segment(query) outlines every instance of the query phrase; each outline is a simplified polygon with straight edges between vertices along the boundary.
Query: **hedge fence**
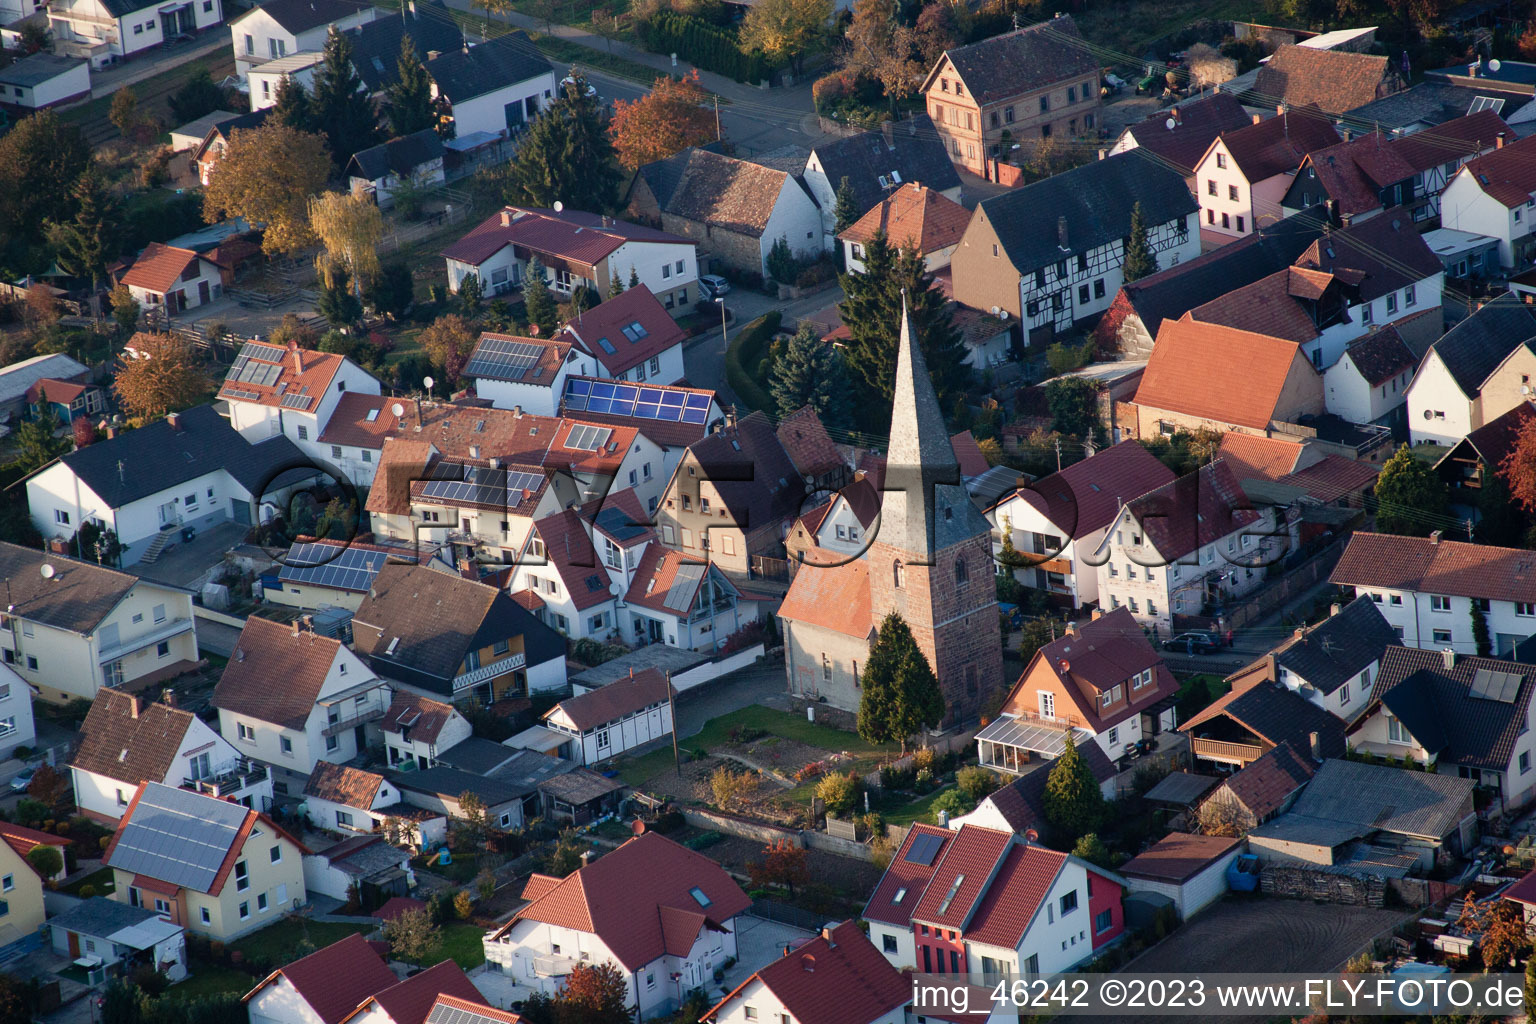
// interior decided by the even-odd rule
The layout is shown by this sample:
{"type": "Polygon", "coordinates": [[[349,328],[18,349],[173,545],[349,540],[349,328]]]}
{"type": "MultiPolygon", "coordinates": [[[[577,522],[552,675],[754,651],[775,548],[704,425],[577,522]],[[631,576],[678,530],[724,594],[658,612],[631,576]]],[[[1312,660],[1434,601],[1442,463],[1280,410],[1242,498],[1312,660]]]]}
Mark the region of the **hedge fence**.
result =
{"type": "Polygon", "coordinates": [[[641,40],[648,50],[659,53],[675,53],[682,59],[708,71],[729,76],[739,82],[756,83],[765,80],[773,70],[771,62],[758,50],[742,51],[734,33],[720,28],[700,18],[663,10],[639,25],[641,40]]]}

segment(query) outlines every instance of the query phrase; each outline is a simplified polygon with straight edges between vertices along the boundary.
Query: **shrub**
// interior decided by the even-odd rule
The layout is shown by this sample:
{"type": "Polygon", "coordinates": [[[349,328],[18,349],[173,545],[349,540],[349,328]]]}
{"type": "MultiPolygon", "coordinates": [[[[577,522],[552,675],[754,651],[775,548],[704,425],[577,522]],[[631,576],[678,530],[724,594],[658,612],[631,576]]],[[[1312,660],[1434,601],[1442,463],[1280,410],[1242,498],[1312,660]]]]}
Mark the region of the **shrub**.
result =
{"type": "Polygon", "coordinates": [[[729,76],[740,82],[759,83],[772,72],[773,66],[759,50],[743,51],[737,41],[735,33],[712,25],[700,18],[664,9],[638,25],[643,44],[654,53],[672,53],[706,70],[729,76]]]}
{"type": "Polygon", "coordinates": [[[1000,782],[993,772],[978,766],[962,768],[957,774],[957,783],[959,790],[974,803],[978,802],[996,789],[1000,782]]]}
{"type": "Polygon", "coordinates": [[[935,751],[927,746],[914,751],[912,758],[912,767],[919,771],[926,769],[931,772],[935,767],[937,756],[935,751]]]}
{"type": "Polygon", "coordinates": [[[473,902],[469,892],[462,889],[455,894],[453,901],[453,906],[456,916],[460,919],[468,919],[472,911],[473,902]]]}
{"type": "Polygon", "coordinates": [[[752,377],[745,367],[756,367],[763,358],[769,341],[778,330],[782,317],[776,309],[744,327],[728,346],[725,360],[727,381],[743,404],[753,409],[771,410],[777,408],[759,382],[752,377]]]}
{"type": "Polygon", "coordinates": [[[829,814],[839,815],[853,807],[858,793],[858,783],[851,774],[846,775],[840,773],[826,775],[817,785],[816,794],[823,802],[829,814]]]}
{"type": "Polygon", "coordinates": [[[653,830],[663,834],[669,834],[677,831],[685,827],[686,823],[682,813],[676,810],[668,809],[657,816],[656,820],[653,826],[653,830]]]}
{"type": "Polygon", "coordinates": [[[957,789],[951,789],[940,794],[931,805],[932,816],[935,823],[939,822],[941,812],[946,812],[950,818],[968,813],[974,809],[974,804],[964,793],[957,789]]]}
{"type": "Polygon", "coordinates": [[[81,886],[78,891],[78,895],[83,899],[92,899],[96,894],[96,887],[92,884],[88,883],[81,886]]]}

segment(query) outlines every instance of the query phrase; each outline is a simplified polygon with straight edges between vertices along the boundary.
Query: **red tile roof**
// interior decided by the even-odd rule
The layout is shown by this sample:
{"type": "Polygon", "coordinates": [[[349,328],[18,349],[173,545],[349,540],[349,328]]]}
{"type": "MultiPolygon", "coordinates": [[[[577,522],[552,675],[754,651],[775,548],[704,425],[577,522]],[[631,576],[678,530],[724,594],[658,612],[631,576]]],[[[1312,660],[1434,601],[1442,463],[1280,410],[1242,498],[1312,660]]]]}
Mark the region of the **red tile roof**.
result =
{"type": "Polygon", "coordinates": [[[1359,588],[1393,589],[1461,597],[1536,603],[1536,552],[1431,538],[1355,532],[1329,581],[1359,588]]]}
{"type": "Polygon", "coordinates": [[[520,1015],[488,1006],[477,1000],[470,1000],[440,993],[433,1005],[433,1011],[440,1007],[448,1011],[459,1011],[453,1014],[444,1013],[443,1019],[459,1021],[463,1024],[481,1024],[485,1022],[492,1024],[518,1024],[522,1019],[520,1015]]]}
{"type": "MultiPolygon", "coordinates": [[[[1059,679],[1084,721],[1097,732],[1109,729],[1178,691],[1178,683],[1127,608],[1123,606],[1087,622],[1078,622],[1075,634],[1067,634],[1040,648],[1020,677],[1004,706],[1013,706],[1013,696],[1025,685],[1037,663],[1046,667],[1059,679]],[[1117,685],[1126,686],[1125,699],[1109,708],[1101,708],[1097,696],[1117,685]],[[1131,677],[1148,668],[1153,669],[1153,685],[1131,690],[1131,677]]],[[[1034,705],[1032,694],[1026,704],[1034,705]]]]}
{"type": "Polygon", "coordinates": [[[1125,500],[1152,490],[1174,480],[1176,475],[1137,441],[1127,439],[1061,471],[1043,477],[999,500],[993,510],[1015,497],[1023,499],[1072,538],[1080,538],[1109,524],[1125,500]]]}
{"type": "Polygon", "coordinates": [[[1307,152],[1337,143],[1341,138],[1316,105],[1308,105],[1221,135],[1220,140],[1248,182],[1254,184],[1279,174],[1294,172],[1307,152]]]}
{"type": "Polygon", "coordinates": [[[1311,497],[1322,502],[1331,502],[1350,494],[1360,493],[1374,484],[1380,473],[1381,466],[1335,454],[1328,454],[1320,461],[1281,478],[1280,483],[1301,488],[1311,497]]]}
{"type": "Polygon", "coordinates": [[[1532,870],[1524,875],[1513,885],[1504,892],[1503,898],[1524,904],[1536,905],[1536,870],[1532,870]]]}
{"type": "Polygon", "coordinates": [[[1269,105],[1283,103],[1293,106],[1312,103],[1329,114],[1342,114],[1403,88],[1388,57],[1291,45],[1281,45],[1259,69],[1254,84],[1254,91],[1269,105]]]}
{"type": "Polygon", "coordinates": [[[1417,170],[1377,131],[1366,134],[1352,140],[1312,151],[1303,162],[1298,174],[1313,174],[1337,205],[1339,213],[1347,217],[1382,208],[1381,190],[1395,183],[1411,179],[1417,170]]]}
{"type": "Polygon", "coordinates": [[[380,724],[382,731],[389,733],[403,733],[407,728],[412,741],[418,740],[430,744],[435,743],[443,727],[456,712],[452,706],[402,689],[396,691],[392,702],[380,724]]]}
{"type": "Polygon", "coordinates": [[[343,656],[340,640],[252,615],[239,636],[235,649],[215,688],[212,700],[214,707],[288,728],[302,728],[316,707],[316,701],[336,659],[343,656]]]}
{"type": "Polygon", "coordinates": [[[447,259],[478,266],[507,245],[549,256],[556,256],[588,268],[593,267],[628,241],[694,244],[691,240],[654,229],[605,216],[578,211],[562,211],[508,206],[484,221],[463,238],[449,246],[442,254],[447,259]]]}
{"type": "Polygon", "coordinates": [[[1131,877],[1176,883],[1186,882],[1241,844],[1243,840],[1237,837],[1204,836],[1174,831],[1119,868],[1119,873],[1131,877]]]}
{"type": "Polygon", "coordinates": [[[24,858],[34,848],[45,845],[61,848],[72,844],[74,840],[7,822],[0,822],[0,838],[18,854],[24,858]]]}
{"type": "Polygon", "coordinates": [[[1312,777],[1317,766],[1311,755],[1293,742],[1287,739],[1223,781],[1222,788],[1241,803],[1257,820],[1262,821],[1280,811],[1289,797],[1312,777]]]}
{"type": "MultiPolygon", "coordinates": [[[[555,569],[566,589],[573,605],[579,611],[612,601],[614,596],[610,591],[610,579],[601,561],[583,520],[575,509],[566,509],[534,522],[532,532],[544,546],[546,563],[555,569]]],[[[525,564],[538,564],[539,558],[525,547],[525,564]]]]}
{"type": "Polygon", "coordinates": [[[291,342],[287,347],[251,342],[241,349],[252,361],[279,366],[278,374],[265,385],[226,379],[218,396],[228,401],[239,401],[306,412],[314,412],[346,358],[339,354],[303,349],[291,342]],[[297,396],[307,396],[310,400],[307,409],[294,406],[297,396]],[[250,399],[250,393],[259,396],[250,399]]]}
{"type": "Polygon", "coordinates": [[[579,340],[583,348],[608,370],[610,377],[620,377],[634,367],[648,361],[684,341],[687,335],[647,287],[634,287],[586,311],[563,328],[566,334],[579,340]],[[647,334],[637,341],[631,340],[624,330],[638,323],[647,334]],[[602,345],[605,340],[617,351],[610,353],[602,345]]]}
{"type": "MultiPolygon", "coordinates": [[[[1414,369],[1417,364],[1417,359],[1402,337],[1395,325],[1389,324],[1348,345],[1345,352],[1364,380],[1373,387],[1382,385],[1393,377],[1414,369]]],[[[1426,310],[1428,314],[1439,315],[1438,310],[1426,310]]]]}
{"type": "Polygon", "coordinates": [[[423,1024],[432,1007],[440,995],[445,994],[458,997],[467,1001],[478,1002],[483,998],[459,966],[451,960],[444,961],[409,978],[374,993],[360,1003],[343,1021],[358,1018],[375,1006],[386,1014],[392,1024],[423,1024]]]}
{"type": "Polygon", "coordinates": [[[648,833],[626,842],[617,849],[552,885],[540,882],[545,891],[516,913],[512,920],[491,935],[497,938],[525,919],[597,934],[625,969],[635,971],[665,954],[686,956],[699,934],[687,935],[678,916],[662,913],[663,908],[692,915],[702,911],[704,926],[717,927],[749,908],[750,899],[717,863],[658,834],[648,833]],[[696,888],[708,903],[703,903],[692,893],[696,888]]]}
{"type": "Polygon", "coordinates": [[[965,825],[957,832],[954,840],[943,851],[930,881],[912,914],[912,920],[953,930],[963,928],[1012,842],[1013,833],[965,825]]]}
{"type": "Polygon", "coordinates": [[[199,259],[198,254],[193,250],[174,247],[151,241],[119,281],[123,284],[143,288],[156,293],[164,293],[172,289],[191,265],[199,259]]]}
{"type": "Polygon", "coordinates": [[[1148,114],[1146,120],[1129,126],[1126,130],[1137,146],[1159,156],[1186,177],[1192,177],[1196,167],[1218,134],[1251,125],[1251,120],[1233,92],[1220,92],[1180,105],[1148,114]],[[1170,118],[1176,122],[1174,129],[1166,127],[1170,118]]]}
{"type": "Polygon", "coordinates": [[[867,638],[874,630],[867,561],[861,558],[849,561],[843,556],[812,549],[806,553],[806,564],[799,566],[777,614],[784,620],[818,626],[858,638],[867,638]],[[830,561],[842,564],[815,564],[819,561],[830,561]]]}
{"type": "Polygon", "coordinates": [[[1011,848],[964,931],[964,937],[967,941],[1013,949],[1017,947],[1068,859],[1068,854],[1024,842],[1011,848]]]}
{"type": "Polygon", "coordinates": [[[391,409],[397,405],[401,406],[407,421],[414,424],[417,420],[416,403],[414,399],[348,392],[341,396],[319,438],[321,443],[366,448],[377,450],[383,447],[385,438],[400,432],[400,422],[391,409]]]}
{"type": "Polygon", "coordinates": [[[716,1019],[756,979],[773,995],[798,1024],[866,1024],[906,1005],[912,999],[911,986],[904,974],[893,966],[869,940],[855,921],[844,921],[811,938],[747,978],[703,1016],[706,1020],[716,1019]]]}
{"type": "Polygon", "coordinates": [[[361,934],[354,933],[315,952],[294,961],[270,974],[242,998],[246,1003],[268,986],[285,978],[323,1024],[337,1024],[352,1013],[360,1003],[375,993],[396,984],[397,980],[385,963],[370,947],[361,934]]]}
{"type": "Polygon", "coordinates": [[[1194,308],[1188,313],[1191,319],[1300,343],[1311,341],[1320,335],[1317,324],[1304,300],[1316,300],[1332,282],[1332,276],[1293,268],[1287,268],[1194,308]]]}
{"type": "Polygon", "coordinates": [[[1128,510],[1141,525],[1148,541],[1167,564],[1257,522],[1261,516],[1249,503],[1231,470],[1221,458],[1199,470],[1127,503],[1128,510]]]}
{"type": "Polygon", "coordinates": [[[317,762],[303,790],[303,795],[371,811],[380,787],[385,781],[382,775],[362,769],[321,760],[317,762]]]}
{"type": "Polygon", "coordinates": [[[164,781],[170,775],[184,739],[196,716],[189,711],[147,700],[144,696],[102,686],[98,691],[80,728],[80,737],[71,764],[73,768],[134,785],[145,779],[164,781]]]}
{"type": "Polygon", "coordinates": [[[388,922],[408,912],[426,910],[427,906],[424,902],[410,897],[394,896],[388,899],[369,916],[388,922]]]}
{"type": "Polygon", "coordinates": [[[916,183],[909,183],[888,196],[840,234],[837,238],[858,243],[866,243],[882,231],[892,246],[903,248],[915,247],[920,253],[926,254],[957,245],[970,221],[970,211],[941,193],[916,183]]]}
{"type": "Polygon", "coordinates": [[[637,673],[631,669],[630,675],[592,690],[565,699],[544,715],[545,719],[562,713],[580,732],[587,732],[636,713],[654,704],[667,702],[669,698],[669,684],[666,676],[659,668],[649,668],[637,673]]]}
{"type": "Polygon", "coordinates": [[[66,406],[86,392],[88,386],[82,383],[63,381],[51,378],[43,378],[34,383],[26,392],[26,401],[36,404],[41,400],[66,406]]]}
{"type": "Polygon", "coordinates": [[[967,430],[951,436],[951,443],[963,477],[975,477],[986,473],[991,466],[970,431],[967,430]]]}
{"type": "Polygon", "coordinates": [[[544,600],[535,592],[530,589],[523,589],[509,593],[512,600],[531,612],[536,612],[546,607],[544,600]]]}
{"type": "Polygon", "coordinates": [[[845,464],[841,453],[831,438],[817,413],[808,405],[782,418],[776,429],[778,439],[797,470],[803,475],[815,478],[834,471],[845,464]]]}
{"type": "Polygon", "coordinates": [[[1507,208],[1522,207],[1536,191],[1536,142],[1528,137],[1476,158],[1465,165],[1460,174],[1471,176],[1484,192],[1507,208]]]}
{"type": "Polygon", "coordinates": [[[1499,115],[1491,110],[1483,110],[1417,131],[1392,141],[1389,147],[1415,171],[1423,171],[1495,148],[1500,133],[1512,141],[1514,133],[1499,115]]]}
{"type": "Polygon", "coordinates": [[[1293,471],[1303,452],[1303,445],[1297,442],[1229,431],[1223,435],[1217,452],[1239,482],[1254,479],[1272,482],[1293,471]]]}
{"type": "Polygon", "coordinates": [[[1182,320],[1164,320],[1135,398],[1136,405],[1264,430],[1278,414],[1290,411],[1279,409],[1288,377],[1299,356],[1299,346],[1293,341],[1214,324],[1196,322],[1187,314],[1182,320]],[[1220,389],[1207,386],[1213,379],[1224,382],[1220,389]]]}
{"type": "Polygon", "coordinates": [[[910,924],[914,911],[933,877],[945,848],[955,840],[957,833],[948,829],[917,822],[911,828],[878,883],[863,912],[864,919],[905,927],[910,924]],[[916,840],[924,835],[937,837],[942,845],[926,865],[907,860],[907,855],[916,840]]]}
{"type": "MultiPolygon", "coordinates": [[[[686,447],[703,439],[709,431],[711,423],[719,420],[718,398],[714,390],[683,387],[676,385],[660,385],[647,381],[646,387],[690,395],[708,395],[715,404],[714,415],[707,423],[688,423],[615,414],[583,411],[569,413],[581,417],[584,421],[613,426],[625,426],[637,428],[638,432],[660,446],[669,448],[686,447]]],[[[574,376],[567,377],[567,382],[578,380],[593,381],[601,378],[574,376]]],[[[562,396],[562,415],[567,412],[562,396]]]]}
{"type": "MultiPolygon", "coordinates": [[[[680,567],[708,567],[707,560],[694,557],[658,544],[650,544],[644,551],[637,566],[625,599],[627,603],[634,604],[671,615],[686,616],[703,578],[702,574],[692,585],[692,593],[680,594],[673,598],[674,603],[680,604],[685,596],[688,602],[680,607],[669,607],[667,602],[672,589],[677,582],[680,567]]],[[[684,588],[689,586],[686,576],[683,583],[684,588]]]]}

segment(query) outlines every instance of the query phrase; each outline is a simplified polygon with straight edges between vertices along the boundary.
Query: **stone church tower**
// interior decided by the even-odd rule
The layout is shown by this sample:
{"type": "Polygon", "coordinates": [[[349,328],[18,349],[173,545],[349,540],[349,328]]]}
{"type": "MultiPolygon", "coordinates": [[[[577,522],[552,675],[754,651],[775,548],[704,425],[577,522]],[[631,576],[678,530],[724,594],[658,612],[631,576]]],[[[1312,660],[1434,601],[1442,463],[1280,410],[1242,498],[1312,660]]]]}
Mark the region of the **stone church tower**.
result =
{"type": "Polygon", "coordinates": [[[935,672],[946,702],[945,724],[976,718],[990,695],[1004,684],[990,527],[966,491],[925,361],[904,307],[900,336],[893,412],[878,531],[867,553],[872,623],[876,629],[892,610],[902,615],[935,672]]]}

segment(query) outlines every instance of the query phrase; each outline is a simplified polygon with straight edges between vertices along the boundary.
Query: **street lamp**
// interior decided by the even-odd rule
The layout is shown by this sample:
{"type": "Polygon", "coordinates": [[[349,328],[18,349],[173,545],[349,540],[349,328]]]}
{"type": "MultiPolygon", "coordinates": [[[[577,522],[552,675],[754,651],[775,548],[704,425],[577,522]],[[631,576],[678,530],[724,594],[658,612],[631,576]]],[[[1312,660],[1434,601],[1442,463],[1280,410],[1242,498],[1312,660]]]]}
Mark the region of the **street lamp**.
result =
{"type": "Polygon", "coordinates": [[[719,305],[721,311],[722,333],[722,342],[728,346],[727,329],[727,311],[724,296],[716,296],[711,300],[715,303],[719,305]]]}

